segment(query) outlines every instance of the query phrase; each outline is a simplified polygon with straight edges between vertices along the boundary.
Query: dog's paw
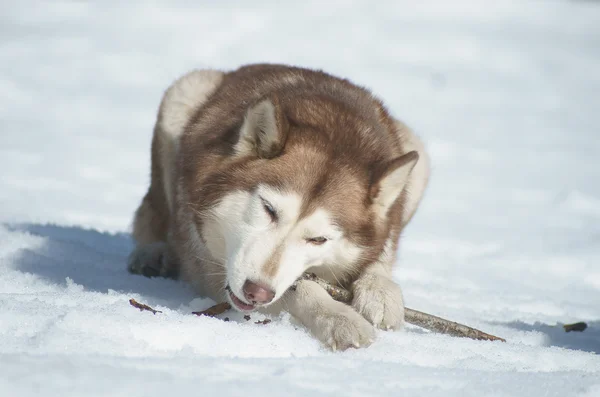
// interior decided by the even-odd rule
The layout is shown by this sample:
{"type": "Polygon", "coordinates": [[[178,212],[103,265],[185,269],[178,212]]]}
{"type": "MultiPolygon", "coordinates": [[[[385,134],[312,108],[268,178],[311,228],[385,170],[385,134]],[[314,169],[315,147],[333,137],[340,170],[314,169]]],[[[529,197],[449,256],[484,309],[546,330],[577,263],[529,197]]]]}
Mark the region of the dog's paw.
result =
{"type": "Polygon", "coordinates": [[[167,244],[163,242],[149,244],[138,246],[131,253],[128,258],[128,272],[135,274],[139,274],[148,277],[155,277],[176,278],[175,269],[174,265],[171,261],[167,244]]]}
{"type": "Polygon", "coordinates": [[[375,274],[365,274],[353,284],[353,300],[352,305],[356,311],[376,327],[385,330],[397,329],[402,327],[404,323],[404,305],[402,292],[400,286],[391,279],[387,277],[375,274]]]}
{"type": "Polygon", "coordinates": [[[369,346],[375,340],[375,331],[371,324],[364,318],[350,307],[339,302],[335,302],[330,309],[316,315],[314,319],[313,332],[318,339],[334,351],[341,350],[345,350],[352,347],[357,348],[369,346]]]}

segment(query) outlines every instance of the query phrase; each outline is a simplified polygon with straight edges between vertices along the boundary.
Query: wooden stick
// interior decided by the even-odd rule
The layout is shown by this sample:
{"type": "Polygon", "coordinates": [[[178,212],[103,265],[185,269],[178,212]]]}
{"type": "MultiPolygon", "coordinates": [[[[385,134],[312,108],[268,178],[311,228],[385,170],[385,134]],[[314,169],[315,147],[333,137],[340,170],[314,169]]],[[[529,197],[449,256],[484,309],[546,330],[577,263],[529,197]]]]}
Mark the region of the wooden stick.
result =
{"type": "Polygon", "coordinates": [[[405,308],[405,321],[411,324],[416,325],[434,332],[460,337],[464,337],[479,340],[499,341],[506,342],[505,339],[489,334],[474,328],[429,314],[425,313],[409,308],[405,308]]]}
{"type": "MultiPolygon", "coordinates": [[[[351,303],[353,296],[351,292],[344,288],[337,286],[331,284],[325,280],[320,278],[313,273],[304,273],[299,280],[307,280],[312,281],[316,283],[326,290],[326,291],[334,300],[339,301],[345,303],[351,303]]],[[[294,289],[296,284],[293,284],[294,289]]]]}
{"type": "MultiPolygon", "coordinates": [[[[465,337],[478,340],[486,340],[507,342],[505,339],[489,334],[471,327],[412,309],[405,308],[405,322],[430,330],[434,332],[460,337],[465,337]]],[[[346,303],[351,303],[353,296],[352,292],[344,288],[333,285],[317,276],[313,273],[304,273],[301,279],[315,282],[324,288],[335,300],[346,303]]]]}

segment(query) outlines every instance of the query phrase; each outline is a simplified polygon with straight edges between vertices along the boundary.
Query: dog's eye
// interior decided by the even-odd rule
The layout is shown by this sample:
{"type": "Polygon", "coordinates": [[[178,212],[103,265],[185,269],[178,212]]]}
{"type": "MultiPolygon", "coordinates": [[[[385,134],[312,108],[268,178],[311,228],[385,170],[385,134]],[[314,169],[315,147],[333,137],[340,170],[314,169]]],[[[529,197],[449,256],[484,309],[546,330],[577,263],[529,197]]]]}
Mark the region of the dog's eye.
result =
{"type": "Polygon", "coordinates": [[[315,245],[321,245],[328,241],[329,240],[325,237],[319,236],[320,237],[308,238],[307,237],[306,242],[315,245]]]}
{"type": "Polygon", "coordinates": [[[264,210],[265,210],[270,217],[273,222],[277,220],[277,213],[273,207],[269,202],[262,198],[261,198],[264,210]]]}

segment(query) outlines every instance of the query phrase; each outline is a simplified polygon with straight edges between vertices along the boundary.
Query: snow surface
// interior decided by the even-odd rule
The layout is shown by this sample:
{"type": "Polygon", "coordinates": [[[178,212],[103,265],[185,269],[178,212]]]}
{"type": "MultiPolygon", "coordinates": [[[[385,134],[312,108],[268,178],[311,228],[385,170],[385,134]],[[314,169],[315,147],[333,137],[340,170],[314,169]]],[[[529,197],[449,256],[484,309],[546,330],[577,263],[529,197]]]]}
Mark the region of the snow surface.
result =
{"type": "Polygon", "coordinates": [[[258,395],[600,396],[600,133],[597,117],[600,106],[600,3],[589,1],[310,2],[242,1],[223,0],[216,2],[2,2],[0,17],[0,396],[59,396],[258,395]],[[196,296],[182,283],[127,275],[124,262],[132,244],[127,232],[130,219],[148,183],[150,135],[161,93],[177,76],[195,67],[231,68],[254,61],[284,62],[327,69],[371,88],[426,140],[435,166],[426,199],[402,240],[400,264],[395,275],[403,287],[408,305],[506,337],[507,343],[480,342],[431,334],[414,327],[394,333],[381,333],[371,348],[337,353],[328,352],[285,315],[264,326],[231,315],[231,322],[193,316],[189,312],[211,306],[212,301],[196,296]],[[565,333],[560,324],[586,320],[589,329],[581,333],[565,333]],[[164,312],[156,315],[131,308],[127,299],[134,298],[164,312]]]}

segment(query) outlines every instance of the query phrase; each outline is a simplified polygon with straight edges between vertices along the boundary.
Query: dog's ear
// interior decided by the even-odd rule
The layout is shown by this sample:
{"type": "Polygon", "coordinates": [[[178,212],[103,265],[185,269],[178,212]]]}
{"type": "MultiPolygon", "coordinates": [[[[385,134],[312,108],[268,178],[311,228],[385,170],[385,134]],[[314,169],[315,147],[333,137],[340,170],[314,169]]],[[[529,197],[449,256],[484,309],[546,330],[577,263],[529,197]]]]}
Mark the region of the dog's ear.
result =
{"type": "Polygon", "coordinates": [[[411,172],[419,159],[419,155],[417,151],[412,151],[390,161],[379,164],[375,166],[371,176],[370,198],[372,203],[375,207],[375,210],[380,216],[385,217],[389,209],[399,197],[405,187],[411,172]]]}
{"type": "Polygon", "coordinates": [[[265,99],[263,99],[253,106],[248,109],[241,128],[239,140],[235,147],[236,155],[256,155],[261,158],[265,158],[269,159],[277,156],[284,147],[289,126],[278,99],[273,95],[265,99]]]}

